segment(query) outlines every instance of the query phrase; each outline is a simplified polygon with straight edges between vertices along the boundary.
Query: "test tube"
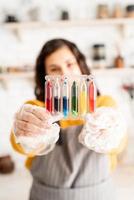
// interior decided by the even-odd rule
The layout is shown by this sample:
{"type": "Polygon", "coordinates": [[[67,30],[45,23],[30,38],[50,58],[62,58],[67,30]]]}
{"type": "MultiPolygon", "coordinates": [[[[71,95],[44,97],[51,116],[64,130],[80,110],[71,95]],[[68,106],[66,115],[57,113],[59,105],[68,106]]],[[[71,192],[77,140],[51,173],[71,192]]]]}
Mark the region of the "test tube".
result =
{"type": "Polygon", "coordinates": [[[89,110],[90,112],[94,112],[96,107],[96,87],[92,78],[89,82],[89,110]]]}
{"type": "Polygon", "coordinates": [[[63,100],[62,98],[63,104],[62,103],[63,108],[63,113],[64,117],[67,117],[69,113],[69,87],[67,78],[65,78],[63,83],[62,90],[62,96],[63,100]]]}
{"type": "Polygon", "coordinates": [[[47,81],[46,79],[45,90],[45,97],[46,109],[50,112],[52,112],[52,83],[50,79],[48,79],[47,81]]]}
{"type": "Polygon", "coordinates": [[[78,116],[78,86],[76,82],[77,81],[73,81],[73,83],[71,89],[71,112],[74,117],[78,116]]]}
{"type": "Polygon", "coordinates": [[[61,106],[61,95],[60,86],[58,78],[56,78],[56,80],[54,84],[53,91],[53,98],[54,108],[54,112],[57,112],[55,113],[60,112],[61,106]]]}
{"type": "Polygon", "coordinates": [[[87,86],[85,80],[85,78],[82,78],[82,81],[80,87],[80,106],[79,104],[80,111],[80,115],[82,115],[82,116],[86,114],[87,112],[87,86]]]}

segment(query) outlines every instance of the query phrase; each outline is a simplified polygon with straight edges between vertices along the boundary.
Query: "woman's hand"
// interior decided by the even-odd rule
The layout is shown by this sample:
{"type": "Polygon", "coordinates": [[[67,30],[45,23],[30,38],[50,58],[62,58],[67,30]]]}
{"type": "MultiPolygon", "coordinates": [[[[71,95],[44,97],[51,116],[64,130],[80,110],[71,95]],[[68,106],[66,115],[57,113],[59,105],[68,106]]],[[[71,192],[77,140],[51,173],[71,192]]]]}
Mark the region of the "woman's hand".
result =
{"type": "Polygon", "coordinates": [[[96,109],[95,113],[90,114],[90,113],[86,115],[86,121],[81,133],[80,132],[79,139],[78,137],[80,143],[81,143],[88,148],[95,151],[99,153],[107,153],[114,149],[118,147],[121,141],[126,133],[127,130],[125,121],[118,109],[107,107],[101,107],[97,109],[96,109]]]}
{"type": "Polygon", "coordinates": [[[63,117],[60,115],[52,116],[46,109],[38,106],[28,104],[24,104],[18,112],[16,113],[14,121],[13,131],[16,137],[16,141],[22,145],[24,149],[28,152],[35,151],[36,149],[36,154],[40,152],[39,149],[42,150],[47,147],[49,146],[50,148],[51,149],[57,141],[59,137],[59,134],[60,128],[58,124],[53,122],[60,120],[63,117]]]}
{"type": "Polygon", "coordinates": [[[21,107],[21,108],[15,115],[14,125],[15,135],[18,136],[36,136],[40,134],[44,134],[47,130],[51,129],[52,125],[53,122],[58,121],[61,117],[62,116],[58,115],[54,117],[44,108],[38,106],[27,104],[26,104],[21,107]]]}

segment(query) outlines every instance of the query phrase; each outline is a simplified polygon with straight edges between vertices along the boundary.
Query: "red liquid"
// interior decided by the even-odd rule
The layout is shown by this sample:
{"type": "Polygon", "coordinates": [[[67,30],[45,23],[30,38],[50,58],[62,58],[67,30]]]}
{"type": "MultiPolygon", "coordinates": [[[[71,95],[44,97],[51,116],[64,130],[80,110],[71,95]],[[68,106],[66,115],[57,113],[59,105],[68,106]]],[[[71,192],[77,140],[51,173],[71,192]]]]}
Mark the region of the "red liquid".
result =
{"type": "Polygon", "coordinates": [[[52,112],[52,98],[48,99],[47,97],[46,102],[46,109],[50,112],[52,112]]]}
{"type": "Polygon", "coordinates": [[[94,90],[96,90],[95,86],[93,82],[92,81],[89,85],[89,110],[90,112],[94,112],[95,111],[96,103],[96,91],[94,90]]]}
{"type": "Polygon", "coordinates": [[[94,112],[95,110],[95,100],[91,99],[90,102],[89,106],[90,104],[90,112],[94,112]]]}
{"type": "Polygon", "coordinates": [[[50,81],[48,81],[48,83],[46,85],[46,109],[50,112],[52,112],[52,85],[50,81]]]}

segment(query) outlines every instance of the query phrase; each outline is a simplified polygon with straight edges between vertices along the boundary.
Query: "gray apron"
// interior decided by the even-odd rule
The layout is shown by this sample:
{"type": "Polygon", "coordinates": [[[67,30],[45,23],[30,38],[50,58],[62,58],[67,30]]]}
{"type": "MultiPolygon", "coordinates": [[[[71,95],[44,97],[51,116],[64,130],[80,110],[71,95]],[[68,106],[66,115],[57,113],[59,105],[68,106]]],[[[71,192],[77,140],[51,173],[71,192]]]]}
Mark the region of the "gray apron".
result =
{"type": "Polygon", "coordinates": [[[62,145],[56,145],[55,149],[47,155],[43,156],[38,156],[33,160],[32,164],[31,171],[33,178],[33,182],[30,195],[30,200],[114,200],[114,195],[115,191],[110,177],[111,175],[108,156],[104,154],[95,153],[95,152],[88,149],[78,142],[78,136],[83,126],[73,126],[65,129],[61,129],[62,145]]]}

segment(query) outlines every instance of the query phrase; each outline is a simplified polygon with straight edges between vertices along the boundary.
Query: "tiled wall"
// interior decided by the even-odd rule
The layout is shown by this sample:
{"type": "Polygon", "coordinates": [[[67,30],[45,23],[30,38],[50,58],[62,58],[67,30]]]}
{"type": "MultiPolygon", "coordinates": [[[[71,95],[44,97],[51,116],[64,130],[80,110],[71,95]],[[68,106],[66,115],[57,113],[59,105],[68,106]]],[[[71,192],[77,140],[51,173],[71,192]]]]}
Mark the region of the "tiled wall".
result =
{"type": "MultiPolygon", "coordinates": [[[[134,33],[133,35],[134,26],[127,26],[125,30],[123,39],[117,27],[108,25],[108,26],[75,27],[62,29],[60,28],[50,28],[50,29],[43,27],[36,29],[22,28],[19,33],[19,37],[16,37],[13,32],[0,26],[0,65],[13,65],[34,64],[37,55],[42,45],[49,39],[56,37],[61,37],[69,39],[75,42],[85,54],[89,58],[91,54],[91,48],[92,44],[100,42],[104,42],[107,47],[107,60],[108,64],[112,64],[114,58],[117,53],[116,48],[116,44],[121,44],[121,51],[123,55],[126,59],[126,68],[130,64],[134,63],[133,57],[134,53],[134,33]]],[[[51,0],[42,1],[40,0],[36,1],[16,0],[12,0],[9,5],[5,0],[0,1],[0,14],[2,15],[3,10],[6,12],[15,13],[19,16],[21,20],[29,20],[26,15],[26,11],[31,5],[25,2],[33,2],[32,5],[36,5],[38,4],[40,8],[40,14],[39,16],[42,21],[46,20],[46,21],[58,19],[60,15],[60,10],[67,9],[70,13],[71,19],[78,19],[91,18],[95,17],[95,8],[98,3],[102,3],[104,2],[99,0],[93,1],[83,0],[78,2],[77,0],[73,1],[69,0],[55,0],[51,1],[51,0]]],[[[8,80],[5,89],[0,81],[0,137],[0,155],[7,152],[12,152],[11,147],[9,144],[9,137],[10,129],[12,124],[14,112],[18,109],[21,104],[28,99],[34,98],[33,89],[33,84],[26,79],[24,80],[8,80]]],[[[120,90],[120,86],[122,82],[122,78],[113,79],[112,74],[111,76],[103,78],[99,76],[97,78],[99,87],[101,88],[102,93],[112,94],[121,104],[128,116],[128,118],[133,119],[129,116],[131,115],[130,108],[130,103],[128,95],[120,90]]],[[[112,12],[112,8],[116,0],[107,0],[106,3],[110,5],[110,9],[112,12]]],[[[122,5],[126,5],[127,3],[131,3],[134,1],[123,0],[125,1],[120,1],[122,5]]],[[[14,154],[16,159],[18,159],[18,155],[14,154]]]]}

